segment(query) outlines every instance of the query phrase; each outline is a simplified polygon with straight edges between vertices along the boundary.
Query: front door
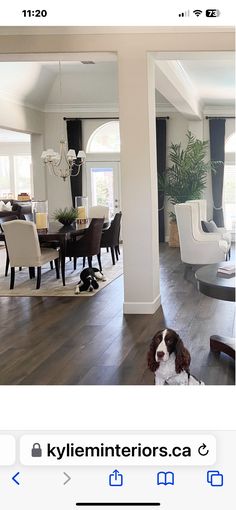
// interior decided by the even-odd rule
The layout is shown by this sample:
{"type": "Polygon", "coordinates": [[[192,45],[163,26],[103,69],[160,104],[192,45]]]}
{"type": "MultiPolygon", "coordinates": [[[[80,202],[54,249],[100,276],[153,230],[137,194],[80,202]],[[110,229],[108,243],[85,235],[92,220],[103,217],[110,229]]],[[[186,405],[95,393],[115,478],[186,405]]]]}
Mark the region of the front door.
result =
{"type": "Polygon", "coordinates": [[[92,162],[86,161],[87,191],[89,203],[89,206],[101,205],[109,207],[111,218],[121,209],[119,187],[119,162],[92,162]]]}

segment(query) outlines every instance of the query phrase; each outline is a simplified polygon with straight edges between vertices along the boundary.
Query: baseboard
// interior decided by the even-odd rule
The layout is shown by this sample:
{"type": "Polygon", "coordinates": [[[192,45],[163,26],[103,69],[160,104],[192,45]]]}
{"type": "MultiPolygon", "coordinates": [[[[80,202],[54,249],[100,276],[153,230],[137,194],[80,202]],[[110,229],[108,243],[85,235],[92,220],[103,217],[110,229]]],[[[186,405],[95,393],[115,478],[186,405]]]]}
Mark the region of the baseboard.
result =
{"type": "Polygon", "coordinates": [[[124,302],[123,307],[123,313],[126,314],[154,314],[160,306],[161,304],[161,297],[159,294],[154,301],[150,302],[124,302]]]}

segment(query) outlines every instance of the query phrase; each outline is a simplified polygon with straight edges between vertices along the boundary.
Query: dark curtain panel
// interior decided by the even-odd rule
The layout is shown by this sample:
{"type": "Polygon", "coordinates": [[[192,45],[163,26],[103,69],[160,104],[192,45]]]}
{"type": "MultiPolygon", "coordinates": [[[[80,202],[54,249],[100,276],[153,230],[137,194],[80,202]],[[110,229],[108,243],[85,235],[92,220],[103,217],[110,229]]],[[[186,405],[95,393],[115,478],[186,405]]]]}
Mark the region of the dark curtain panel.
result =
{"type": "Polygon", "coordinates": [[[215,166],[215,171],[211,173],[212,179],[213,210],[213,219],[218,227],[224,227],[224,220],[222,204],[223,194],[224,171],[225,151],[225,119],[224,118],[220,119],[209,119],[210,137],[210,147],[211,161],[221,161],[221,163],[215,166]]]}
{"type": "MultiPolygon", "coordinates": [[[[79,150],[82,150],[82,119],[76,120],[67,120],[67,129],[68,149],[74,149],[77,155],[79,150]]],[[[73,207],[75,204],[75,196],[82,196],[82,168],[80,168],[79,176],[74,176],[70,177],[71,189],[73,207]]],[[[74,172],[76,175],[77,167],[74,167],[74,172]]],[[[75,163],[79,163],[78,159],[75,163]]]]}
{"type": "MultiPolygon", "coordinates": [[[[163,175],[165,171],[166,167],[166,119],[160,119],[156,118],[156,137],[157,159],[157,175],[163,175]]],[[[165,242],[165,236],[164,213],[164,192],[158,191],[158,208],[159,230],[159,242],[165,242]]]]}

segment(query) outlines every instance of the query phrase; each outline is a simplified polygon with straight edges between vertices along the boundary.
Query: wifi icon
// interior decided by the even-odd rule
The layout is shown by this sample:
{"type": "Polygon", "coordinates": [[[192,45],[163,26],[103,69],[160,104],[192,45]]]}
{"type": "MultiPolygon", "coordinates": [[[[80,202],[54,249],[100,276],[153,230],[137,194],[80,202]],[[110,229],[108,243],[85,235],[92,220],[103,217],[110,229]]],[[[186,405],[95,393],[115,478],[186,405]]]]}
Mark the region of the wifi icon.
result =
{"type": "Polygon", "coordinates": [[[192,12],[198,17],[202,14],[202,11],[197,9],[192,12]]]}

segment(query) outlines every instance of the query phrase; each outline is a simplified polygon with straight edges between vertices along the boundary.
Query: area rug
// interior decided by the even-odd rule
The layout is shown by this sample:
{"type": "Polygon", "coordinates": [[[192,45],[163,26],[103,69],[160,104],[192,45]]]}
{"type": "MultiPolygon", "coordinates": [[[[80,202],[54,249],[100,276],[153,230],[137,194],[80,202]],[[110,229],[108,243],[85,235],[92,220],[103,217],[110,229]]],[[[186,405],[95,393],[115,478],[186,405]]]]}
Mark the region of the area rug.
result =
{"type": "MultiPolygon", "coordinates": [[[[110,253],[103,252],[101,257],[103,269],[103,273],[106,278],[106,281],[99,281],[99,288],[93,292],[85,292],[78,295],[75,294],[75,288],[79,281],[79,276],[82,269],[82,259],[78,259],[76,272],[73,268],[73,261],[67,260],[65,276],[66,280],[66,284],[63,288],[62,279],[56,280],[55,269],[51,270],[49,264],[47,266],[43,266],[42,270],[41,287],[37,290],[35,289],[36,283],[36,279],[30,280],[28,276],[28,269],[24,268],[20,271],[16,270],[15,282],[15,286],[13,290],[9,290],[10,280],[10,276],[6,277],[4,276],[5,264],[5,254],[4,250],[1,250],[0,257],[0,296],[54,296],[73,297],[77,298],[84,297],[93,297],[101,290],[117,278],[123,274],[123,266],[122,249],[118,262],[114,265],[112,264],[111,255],[110,253]]],[[[97,267],[96,258],[94,256],[94,266],[97,267]]]]}

